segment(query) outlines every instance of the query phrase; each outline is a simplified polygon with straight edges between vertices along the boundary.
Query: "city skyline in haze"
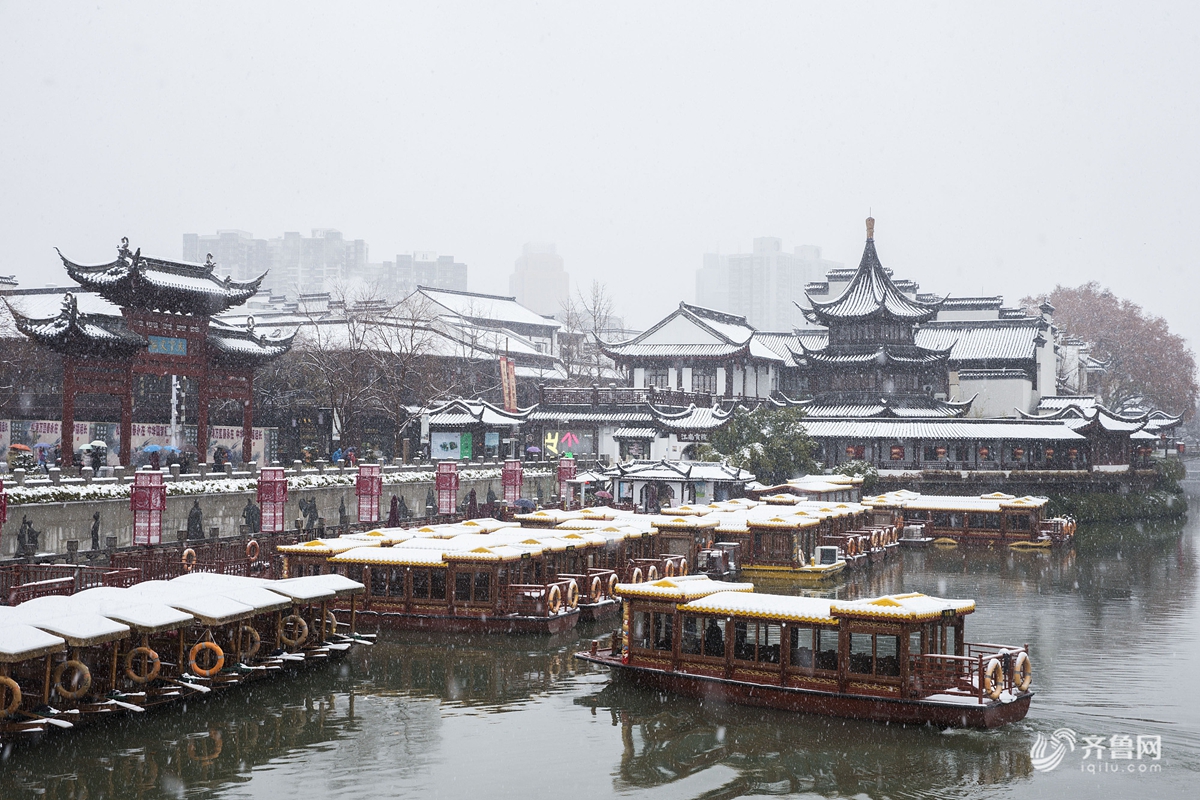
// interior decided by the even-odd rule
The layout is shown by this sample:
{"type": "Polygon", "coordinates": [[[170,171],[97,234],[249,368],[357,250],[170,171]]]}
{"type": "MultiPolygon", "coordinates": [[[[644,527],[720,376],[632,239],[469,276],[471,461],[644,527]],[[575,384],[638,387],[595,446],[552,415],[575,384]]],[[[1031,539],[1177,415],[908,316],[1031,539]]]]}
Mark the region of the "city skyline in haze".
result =
{"type": "Polygon", "coordinates": [[[59,277],[54,245],[81,262],[109,260],[121,235],[148,253],[178,254],[181,233],[231,228],[276,232],[333,227],[369,241],[376,254],[439,251],[470,265],[470,290],[509,295],[508,279],[526,241],[554,241],[577,287],[603,280],[631,326],[646,327],[693,294],[705,253],[748,253],[759,236],[820,245],[823,259],[857,265],[869,211],[878,219],[876,238],[882,262],[932,293],[1020,297],[1095,280],[1166,320],[1197,347],[1200,329],[1190,298],[1199,287],[1188,232],[1200,209],[1197,197],[1200,53],[1192,42],[1200,10],[1184,3],[1153,6],[1032,4],[985,7],[866,4],[851,8],[797,5],[621,4],[600,7],[464,4],[437,6],[207,5],[193,8],[121,2],[96,6],[6,5],[0,15],[10,40],[0,55],[0,227],[7,245],[0,272],[36,286],[59,277]]]}

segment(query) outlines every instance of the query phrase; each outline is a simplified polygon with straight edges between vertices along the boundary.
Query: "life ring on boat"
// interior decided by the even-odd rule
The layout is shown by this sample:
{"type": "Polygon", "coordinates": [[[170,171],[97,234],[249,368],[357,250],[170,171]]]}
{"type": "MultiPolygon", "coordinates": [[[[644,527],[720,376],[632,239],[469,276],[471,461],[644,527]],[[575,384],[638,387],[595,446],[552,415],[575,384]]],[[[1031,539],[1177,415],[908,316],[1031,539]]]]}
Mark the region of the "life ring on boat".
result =
{"type": "Polygon", "coordinates": [[[183,551],[181,558],[182,564],[186,572],[191,572],[195,565],[197,560],[197,555],[194,549],[188,548],[183,551]]]}
{"type": "Polygon", "coordinates": [[[1016,657],[1014,664],[1014,681],[1018,689],[1022,692],[1027,692],[1032,681],[1032,666],[1030,658],[1026,652],[1020,652],[1016,657]]]}
{"type": "Polygon", "coordinates": [[[664,567],[664,577],[674,577],[675,573],[675,568],[674,561],[670,560],[667,560],[664,567]]]}
{"type": "Polygon", "coordinates": [[[65,661],[58,665],[53,674],[54,691],[62,698],[76,700],[84,696],[90,688],[92,683],[92,676],[88,667],[80,661],[72,659],[65,661]],[[71,670],[71,677],[64,683],[67,670],[71,670]],[[74,689],[68,689],[66,685],[74,685],[74,689]]]}
{"type": "Polygon", "coordinates": [[[189,652],[188,668],[191,673],[203,677],[211,677],[219,673],[224,666],[224,654],[219,645],[211,641],[202,641],[194,645],[189,652]],[[206,651],[214,653],[214,664],[208,668],[201,668],[197,662],[201,653],[206,651]]]}
{"type": "Polygon", "coordinates": [[[870,545],[872,549],[877,549],[880,545],[880,536],[879,531],[872,531],[870,538],[870,545]]]}
{"type": "Polygon", "coordinates": [[[643,582],[643,575],[642,571],[640,567],[635,567],[631,575],[631,583],[637,584],[643,582]]]}
{"type": "Polygon", "coordinates": [[[845,552],[847,556],[852,557],[857,554],[857,541],[852,537],[848,537],[845,541],[845,552]]]}
{"type": "Polygon", "coordinates": [[[246,544],[246,555],[249,561],[257,561],[260,554],[260,547],[257,541],[252,539],[246,544]]]}
{"type": "Polygon", "coordinates": [[[609,597],[614,596],[619,581],[618,577],[614,572],[609,578],[607,588],[609,597]]]}
{"type": "Polygon", "coordinates": [[[689,568],[688,563],[686,559],[682,559],[677,563],[677,568],[676,575],[681,577],[689,574],[689,568]]]}
{"type": "Polygon", "coordinates": [[[253,627],[248,625],[243,625],[241,629],[242,634],[249,638],[252,643],[251,646],[243,650],[242,654],[243,658],[253,658],[258,652],[261,646],[261,636],[257,630],[253,627]]]}
{"type": "Polygon", "coordinates": [[[161,668],[161,662],[157,653],[151,648],[147,646],[141,646],[131,649],[127,654],[125,660],[125,674],[128,679],[137,684],[145,684],[151,682],[159,675],[161,668]],[[146,662],[145,672],[139,672],[135,667],[135,660],[140,655],[146,662]]]}
{"type": "Polygon", "coordinates": [[[219,730],[212,729],[206,737],[189,737],[188,742],[188,756],[189,758],[202,764],[209,764],[213,762],[220,756],[223,749],[223,740],[219,730]],[[206,752],[202,757],[197,754],[196,740],[209,740],[214,742],[215,747],[212,752],[208,752],[206,747],[206,752]]]}
{"type": "Polygon", "coordinates": [[[335,635],[339,626],[338,620],[335,614],[332,610],[327,610],[325,617],[325,624],[327,635],[335,635]]]}
{"type": "Polygon", "coordinates": [[[570,609],[574,609],[578,607],[580,598],[580,591],[577,582],[572,578],[568,584],[566,595],[566,603],[570,609]]]}
{"type": "Polygon", "coordinates": [[[1001,694],[1003,683],[1003,667],[998,659],[993,658],[988,663],[985,668],[982,678],[982,689],[985,696],[992,700],[998,700],[1001,694]]]}
{"type": "Polygon", "coordinates": [[[656,565],[651,564],[647,570],[646,577],[647,581],[652,582],[658,579],[658,571],[656,565]]]}
{"type": "Polygon", "coordinates": [[[603,589],[603,582],[598,575],[593,577],[589,586],[589,598],[592,602],[596,602],[601,597],[603,589]]]}
{"type": "Polygon", "coordinates": [[[298,646],[307,640],[309,633],[309,629],[308,625],[302,617],[293,613],[284,618],[281,622],[280,638],[283,643],[288,646],[298,646]],[[294,632],[294,636],[289,637],[288,632],[289,622],[294,632]]]}
{"type": "Polygon", "coordinates": [[[0,687],[8,691],[11,696],[7,705],[0,709],[0,716],[8,716],[14,714],[20,706],[22,701],[22,692],[18,683],[10,677],[6,676],[0,676],[0,687]]]}
{"type": "Polygon", "coordinates": [[[562,603],[562,595],[561,591],[557,585],[552,585],[547,592],[546,599],[547,611],[551,614],[556,614],[560,610],[562,603]]]}

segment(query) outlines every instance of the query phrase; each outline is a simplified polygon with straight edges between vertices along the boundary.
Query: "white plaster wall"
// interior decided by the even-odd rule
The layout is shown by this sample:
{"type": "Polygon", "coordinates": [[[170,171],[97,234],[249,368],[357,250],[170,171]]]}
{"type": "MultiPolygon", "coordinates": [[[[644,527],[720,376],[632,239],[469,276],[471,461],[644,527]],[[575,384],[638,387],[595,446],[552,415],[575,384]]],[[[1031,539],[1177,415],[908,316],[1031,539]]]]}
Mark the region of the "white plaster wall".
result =
{"type": "Polygon", "coordinates": [[[1035,403],[1031,380],[1025,379],[992,379],[972,380],[960,378],[960,397],[967,399],[978,393],[970,412],[970,416],[983,418],[1016,417],[1014,408],[1018,407],[1025,411],[1030,411],[1035,403]]]}
{"type": "Polygon", "coordinates": [[[645,388],[645,369],[642,367],[635,367],[633,371],[633,386],[636,388],[645,388]]]}

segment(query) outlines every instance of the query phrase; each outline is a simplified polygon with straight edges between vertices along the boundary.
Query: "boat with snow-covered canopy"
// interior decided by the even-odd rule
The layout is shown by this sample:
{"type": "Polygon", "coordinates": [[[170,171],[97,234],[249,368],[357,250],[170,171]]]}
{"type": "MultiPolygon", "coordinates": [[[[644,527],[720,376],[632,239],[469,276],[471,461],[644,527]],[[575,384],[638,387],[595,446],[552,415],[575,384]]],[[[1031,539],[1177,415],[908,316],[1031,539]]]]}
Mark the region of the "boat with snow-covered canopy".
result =
{"type": "Polygon", "coordinates": [[[622,627],[604,648],[600,639],[577,658],[611,668],[616,675],[652,689],[713,700],[833,716],[912,724],[932,724],[944,727],[991,728],[1024,719],[1030,705],[1032,669],[1027,647],[966,642],[963,619],[976,608],[973,600],[944,599],[913,593],[849,601],[755,593],[753,584],[716,582],[704,576],[686,576],[638,584],[619,584],[616,591],[626,602],[622,627]]]}

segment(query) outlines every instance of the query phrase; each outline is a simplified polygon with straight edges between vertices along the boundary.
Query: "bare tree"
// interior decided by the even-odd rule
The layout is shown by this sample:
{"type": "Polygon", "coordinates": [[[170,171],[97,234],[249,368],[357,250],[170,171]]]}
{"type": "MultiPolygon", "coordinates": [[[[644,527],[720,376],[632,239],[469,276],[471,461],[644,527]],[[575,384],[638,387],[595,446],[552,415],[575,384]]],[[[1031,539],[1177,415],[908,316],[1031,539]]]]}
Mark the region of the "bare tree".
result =
{"type": "Polygon", "coordinates": [[[590,384],[600,381],[611,364],[599,348],[599,343],[612,337],[614,318],[614,301],[605,284],[594,279],[587,291],[577,289],[576,294],[562,303],[561,320],[566,330],[561,339],[560,355],[571,381],[580,384],[590,384]]]}

